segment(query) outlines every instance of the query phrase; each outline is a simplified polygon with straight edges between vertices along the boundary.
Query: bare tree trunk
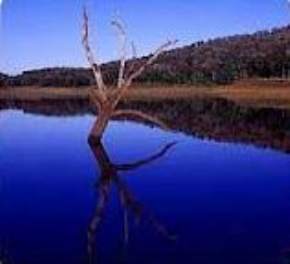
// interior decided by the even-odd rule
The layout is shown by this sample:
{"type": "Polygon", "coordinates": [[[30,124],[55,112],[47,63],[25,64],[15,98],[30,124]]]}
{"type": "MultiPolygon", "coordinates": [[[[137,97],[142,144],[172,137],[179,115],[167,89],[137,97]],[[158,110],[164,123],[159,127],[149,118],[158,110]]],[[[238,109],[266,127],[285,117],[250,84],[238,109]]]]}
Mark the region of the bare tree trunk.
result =
{"type": "Polygon", "coordinates": [[[109,119],[108,117],[104,115],[99,115],[97,119],[91,130],[89,137],[91,138],[89,139],[97,142],[100,141],[103,134],[106,128],[109,121],[109,119]]]}
{"type": "Polygon", "coordinates": [[[106,104],[108,105],[105,105],[101,108],[99,108],[98,113],[97,119],[93,126],[93,127],[90,133],[90,140],[96,142],[100,142],[101,139],[107,126],[112,115],[113,110],[112,109],[110,104],[106,104]]]}

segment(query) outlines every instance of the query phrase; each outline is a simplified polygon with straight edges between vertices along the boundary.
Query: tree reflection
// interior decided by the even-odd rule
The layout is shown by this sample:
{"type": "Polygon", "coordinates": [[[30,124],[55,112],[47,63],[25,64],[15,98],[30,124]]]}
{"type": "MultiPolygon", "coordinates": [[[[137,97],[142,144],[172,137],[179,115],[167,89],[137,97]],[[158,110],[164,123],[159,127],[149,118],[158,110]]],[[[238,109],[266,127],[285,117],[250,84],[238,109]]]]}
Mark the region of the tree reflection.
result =
{"type": "MultiPolygon", "coordinates": [[[[7,244],[5,239],[1,238],[0,239],[0,264],[8,264],[12,263],[12,262],[11,258],[10,258],[6,248],[7,244]]],[[[3,200],[2,193],[4,189],[4,177],[5,176],[1,175],[0,180],[0,196],[2,202],[3,200]]],[[[2,205],[1,202],[0,205],[2,205]]]]}
{"type": "Polygon", "coordinates": [[[8,253],[3,246],[3,245],[0,244],[0,264],[8,264],[12,263],[11,259],[9,257],[8,253]]]}
{"type": "Polygon", "coordinates": [[[96,240],[96,235],[104,216],[105,207],[107,207],[111,189],[114,185],[116,187],[123,214],[123,241],[125,246],[129,240],[129,214],[132,214],[138,224],[142,219],[147,220],[157,233],[169,240],[174,240],[175,238],[159,220],[155,217],[153,213],[145,209],[145,207],[136,199],[126,183],[119,173],[133,171],[160,159],[176,145],[175,141],[164,146],[157,152],[152,155],[134,162],[125,164],[116,164],[112,162],[103,144],[99,141],[89,141],[89,144],[100,170],[100,176],[96,186],[98,194],[98,199],[94,213],[89,225],[88,232],[88,249],[89,263],[93,263],[95,258],[96,240]]]}

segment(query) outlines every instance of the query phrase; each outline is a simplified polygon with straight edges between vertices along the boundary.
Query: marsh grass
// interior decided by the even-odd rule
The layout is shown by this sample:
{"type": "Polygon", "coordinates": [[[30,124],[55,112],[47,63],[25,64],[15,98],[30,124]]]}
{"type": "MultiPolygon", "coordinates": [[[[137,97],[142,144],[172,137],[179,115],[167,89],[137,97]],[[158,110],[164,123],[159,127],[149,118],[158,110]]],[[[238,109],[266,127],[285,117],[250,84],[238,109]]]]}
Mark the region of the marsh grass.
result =
{"type": "MultiPolygon", "coordinates": [[[[290,83],[286,82],[272,81],[250,81],[246,82],[237,82],[231,85],[223,86],[204,87],[182,86],[175,85],[173,86],[155,85],[147,86],[136,86],[132,89],[128,90],[123,100],[129,101],[160,102],[165,100],[176,99],[193,100],[197,98],[223,98],[241,105],[262,108],[273,108],[290,109],[290,83]]],[[[0,100],[17,100],[30,101],[53,100],[85,100],[89,98],[89,91],[90,87],[76,88],[67,88],[57,87],[53,88],[33,87],[20,87],[12,88],[4,88],[0,89],[0,100]]]]}

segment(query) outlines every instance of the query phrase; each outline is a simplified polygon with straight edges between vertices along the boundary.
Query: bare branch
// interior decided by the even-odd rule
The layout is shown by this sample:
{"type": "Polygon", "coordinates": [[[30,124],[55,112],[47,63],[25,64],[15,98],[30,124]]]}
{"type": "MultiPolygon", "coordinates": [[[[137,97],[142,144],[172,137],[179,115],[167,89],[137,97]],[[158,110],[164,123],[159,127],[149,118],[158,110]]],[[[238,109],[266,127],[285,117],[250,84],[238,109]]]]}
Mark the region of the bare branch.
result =
{"type": "Polygon", "coordinates": [[[100,91],[101,95],[103,99],[106,97],[104,92],[106,88],[102,77],[101,69],[99,65],[96,61],[92,50],[89,43],[89,19],[86,8],[84,6],[83,15],[83,24],[82,43],[85,50],[87,60],[91,67],[98,87],[100,91]]]}
{"type": "Polygon", "coordinates": [[[112,21],[112,26],[116,28],[118,33],[120,44],[120,66],[118,80],[118,88],[120,88],[123,86],[124,82],[124,77],[126,62],[126,46],[127,38],[123,23],[120,19],[115,19],[117,20],[112,21]]]}
{"type": "Polygon", "coordinates": [[[127,71],[127,72],[129,75],[132,74],[133,71],[136,65],[137,53],[137,49],[135,44],[132,40],[131,44],[132,56],[132,57],[130,65],[128,70],[127,71]]]}
{"type": "Polygon", "coordinates": [[[135,162],[134,163],[126,164],[114,165],[117,169],[119,171],[128,171],[137,169],[143,166],[151,163],[161,158],[173,147],[177,144],[177,142],[173,142],[164,146],[160,151],[149,157],[135,162]]]}
{"type": "Polygon", "coordinates": [[[133,81],[141,75],[148,66],[152,65],[163,51],[171,46],[175,45],[177,42],[177,40],[173,40],[175,41],[168,41],[164,44],[159,47],[148,60],[143,63],[139,68],[128,77],[125,81],[124,85],[117,90],[116,99],[114,104],[116,106],[124,94],[131,85],[133,81]]]}
{"type": "Polygon", "coordinates": [[[122,117],[126,118],[131,117],[135,117],[143,120],[156,125],[165,130],[167,130],[169,129],[167,125],[163,122],[157,118],[150,115],[137,110],[117,110],[112,114],[112,118],[118,118],[122,117]]]}
{"type": "Polygon", "coordinates": [[[144,71],[148,66],[152,65],[163,51],[171,46],[175,45],[177,42],[177,40],[173,40],[175,41],[168,41],[164,44],[160,46],[146,62],[142,65],[140,67],[138,70],[130,75],[125,84],[126,87],[129,87],[135,79],[139,77],[144,71]]]}
{"type": "Polygon", "coordinates": [[[137,49],[135,44],[133,40],[131,43],[132,54],[132,58],[135,59],[137,58],[137,49]]]}

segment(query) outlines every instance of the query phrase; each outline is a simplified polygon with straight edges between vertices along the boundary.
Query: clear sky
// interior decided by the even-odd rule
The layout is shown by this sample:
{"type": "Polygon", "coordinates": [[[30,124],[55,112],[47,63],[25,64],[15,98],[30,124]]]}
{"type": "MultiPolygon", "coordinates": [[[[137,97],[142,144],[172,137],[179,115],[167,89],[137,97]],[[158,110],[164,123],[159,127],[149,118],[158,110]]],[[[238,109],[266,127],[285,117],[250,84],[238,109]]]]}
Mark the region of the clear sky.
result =
{"type": "Polygon", "coordinates": [[[259,30],[282,26],[288,24],[290,20],[290,10],[287,6],[287,0],[4,0],[1,11],[0,60],[0,71],[8,73],[17,73],[23,70],[28,69],[55,66],[86,66],[80,41],[81,23],[81,6],[86,2],[90,10],[91,19],[91,27],[94,32],[93,39],[94,46],[102,62],[117,58],[116,38],[110,26],[110,21],[117,9],[126,22],[128,34],[136,44],[139,55],[146,54],[165,40],[169,38],[176,38],[180,41],[179,45],[188,44],[198,40],[204,40],[220,36],[252,32],[259,30]]]}

